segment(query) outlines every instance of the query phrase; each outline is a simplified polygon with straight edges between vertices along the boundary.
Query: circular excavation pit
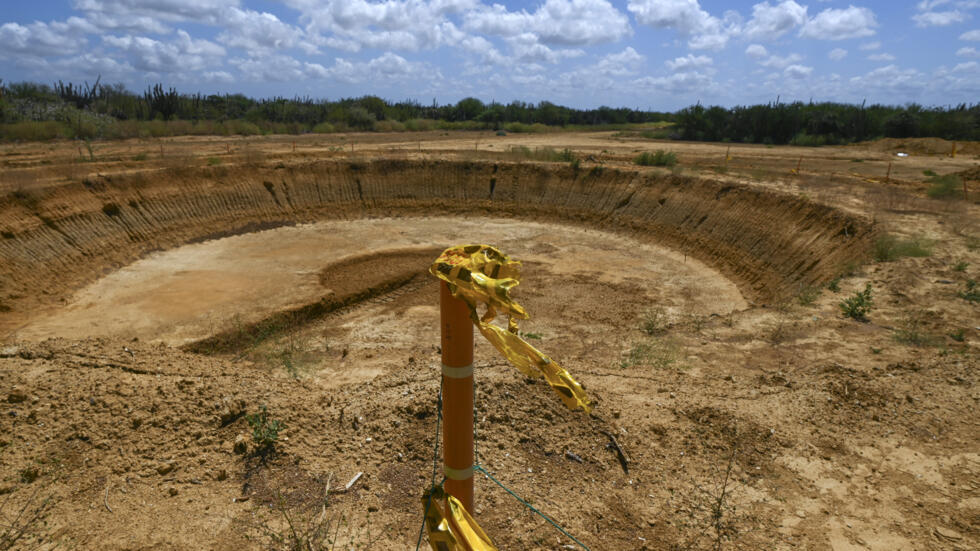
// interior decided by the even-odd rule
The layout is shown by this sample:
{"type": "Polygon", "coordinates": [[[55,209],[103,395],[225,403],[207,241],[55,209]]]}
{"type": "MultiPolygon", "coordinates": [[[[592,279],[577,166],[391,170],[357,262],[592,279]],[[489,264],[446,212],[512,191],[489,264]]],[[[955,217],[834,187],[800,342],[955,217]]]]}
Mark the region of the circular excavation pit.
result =
{"type": "MultiPolygon", "coordinates": [[[[307,525],[326,519],[364,549],[412,548],[423,513],[419,498],[431,482],[439,389],[438,281],[426,270],[444,248],[463,243],[490,243],[523,263],[521,284],[511,294],[532,316],[519,327],[524,337],[570,372],[596,403],[594,415],[568,411],[545,383],[524,377],[477,334],[475,359],[478,462],[593,549],[711,548],[737,539],[744,548],[784,548],[784,525],[807,526],[828,504],[800,485],[809,472],[816,487],[836,488],[818,466],[836,445],[832,437],[811,439],[811,425],[850,426],[841,409],[856,400],[883,410],[894,397],[889,386],[839,366],[868,346],[837,337],[836,296],[818,298],[822,314],[790,312],[800,290],[824,284],[867,255],[877,230],[867,217],[754,185],[681,176],[664,171],[529,163],[377,160],[167,169],[158,174],[110,175],[0,202],[0,280],[6,293],[0,331],[12,345],[2,383],[24,391],[23,409],[1,427],[30,441],[5,457],[18,470],[58,460],[70,482],[44,487],[60,497],[54,523],[82,547],[129,548],[263,548],[289,517],[307,525]],[[246,417],[263,407],[285,426],[272,454],[259,453],[246,417]]],[[[478,475],[475,517],[501,549],[564,549],[571,541],[478,475]]],[[[825,525],[813,525],[810,538],[824,537],[825,525]]]]}

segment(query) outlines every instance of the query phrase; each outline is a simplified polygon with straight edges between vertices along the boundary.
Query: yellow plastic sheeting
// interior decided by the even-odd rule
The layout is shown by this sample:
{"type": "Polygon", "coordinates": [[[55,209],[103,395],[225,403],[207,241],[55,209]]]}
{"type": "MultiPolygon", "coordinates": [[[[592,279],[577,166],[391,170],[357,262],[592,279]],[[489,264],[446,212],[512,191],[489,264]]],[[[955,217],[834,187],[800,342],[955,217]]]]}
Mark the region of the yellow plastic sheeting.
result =
{"type": "Polygon", "coordinates": [[[452,496],[447,495],[440,486],[425,493],[422,498],[423,506],[427,506],[425,525],[429,543],[433,551],[497,551],[491,540],[464,508],[460,501],[452,496]],[[448,518],[444,513],[440,503],[443,499],[447,501],[450,513],[448,518]]]}
{"type": "Polygon", "coordinates": [[[591,411],[591,404],[580,384],[564,369],[519,336],[517,319],[529,319],[528,313],[509,296],[509,291],[519,283],[521,265],[492,246],[475,244],[452,247],[443,252],[430,268],[430,273],[448,283],[453,296],[462,300],[469,306],[473,322],[488,341],[521,372],[530,377],[543,376],[550,386],[559,394],[565,405],[571,409],[583,408],[587,413],[591,411]],[[508,315],[508,330],[503,329],[490,323],[496,316],[498,310],[508,315]],[[477,312],[477,306],[480,302],[487,306],[487,311],[481,319],[477,312]]]}

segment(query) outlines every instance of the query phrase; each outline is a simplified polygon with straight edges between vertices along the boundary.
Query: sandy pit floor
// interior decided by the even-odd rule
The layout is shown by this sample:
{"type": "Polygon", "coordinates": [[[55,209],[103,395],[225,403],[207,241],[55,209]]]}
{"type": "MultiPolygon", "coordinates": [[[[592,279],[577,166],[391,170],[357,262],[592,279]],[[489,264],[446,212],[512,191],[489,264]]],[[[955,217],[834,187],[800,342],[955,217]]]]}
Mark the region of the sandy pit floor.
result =
{"type": "MultiPolygon", "coordinates": [[[[133,338],[179,346],[228,329],[233,322],[250,323],[277,311],[314,302],[334,291],[325,287],[320,273],[344,259],[380,253],[388,256],[441,247],[448,243],[492,243],[513,257],[545,269],[559,293],[570,278],[588,278],[599,284],[632,284],[638,302],[652,302],[704,314],[724,314],[747,307],[736,286],[698,260],[661,247],[602,232],[559,225],[507,220],[428,217],[424,218],[336,221],[287,227],[199,243],[151,255],[80,290],[65,307],[32,320],[16,334],[18,339],[39,340],[50,337],[79,338],[105,336],[133,338]]],[[[434,304],[418,322],[432,327],[436,322],[434,304]]],[[[415,272],[422,274],[429,263],[416,263],[415,272]]],[[[539,314],[557,317],[562,313],[553,309],[539,314]]],[[[362,339],[380,338],[380,333],[362,339]]]]}

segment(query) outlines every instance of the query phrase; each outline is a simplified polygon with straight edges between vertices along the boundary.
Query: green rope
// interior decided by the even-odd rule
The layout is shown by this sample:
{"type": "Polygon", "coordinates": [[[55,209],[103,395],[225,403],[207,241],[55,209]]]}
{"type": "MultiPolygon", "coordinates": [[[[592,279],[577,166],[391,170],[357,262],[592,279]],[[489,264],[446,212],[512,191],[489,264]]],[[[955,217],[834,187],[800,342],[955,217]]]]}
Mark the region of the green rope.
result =
{"type": "Polygon", "coordinates": [[[590,551],[588,547],[570,534],[554,521],[529,503],[499,481],[480,465],[478,464],[474,466],[474,470],[482,473],[530,510],[544,519],[557,529],[560,532],[569,538],[585,550],[590,551]]]}

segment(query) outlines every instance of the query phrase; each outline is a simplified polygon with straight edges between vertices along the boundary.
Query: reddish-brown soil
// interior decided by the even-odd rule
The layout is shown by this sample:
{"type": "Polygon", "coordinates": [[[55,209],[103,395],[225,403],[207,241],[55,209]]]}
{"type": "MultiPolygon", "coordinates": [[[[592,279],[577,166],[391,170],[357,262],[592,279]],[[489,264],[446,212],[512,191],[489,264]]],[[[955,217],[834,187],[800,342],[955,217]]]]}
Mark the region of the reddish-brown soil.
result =
{"type": "MultiPolygon", "coordinates": [[[[484,342],[476,342],[477,438],[480,464],[592,549],[974,549],[980,546],[980,454],[977,381],[980,317],[967,283],[980,278],[980,191],[974,187],[977,144],[959,144],[956,159],[936,139],[812,149],[656,142],[606,133],[505,136],[435,133],[256,139],[184,139],[100,143],[84,164],[71,143],[6,145],[0,152],[0,523],[26,527],[23,548],[174,549],[289,548],[279,539],[329,524],[337,549],[411,549],[423,515],[420,499],[432,476],[438,396],[437,283],[425,270],[441,249],[464,241],[493,242],[526,263],[516,297],[532,315],[521,330],[577,378],[598,403],[593,415],[567,411],[543,381],[524,379],[484,342]],[[262,407],[285,424],[273,454],[257,454],[245,416],[262,407]],[[873,262],[874,245],[887,235],[928,241],[929,256],[873,262]],[[969,199],[928,200],[925,170],[967,175],[969,199]],[[870,283],[875,302],[866,322],[844,318],[838,304],[870,283]],[[574,165],[530,160],[512,147],[572,149],[582,161],[574,165]],[[637,151],[671,148],[681,161],[674,169],[633,167],[637,151]],[[610,433],[630,458],[624,466],[610,443],[610,433]]],[[[479,475],[475,516],[501,549],[569,549],[573,542],[479,475]]]]}

